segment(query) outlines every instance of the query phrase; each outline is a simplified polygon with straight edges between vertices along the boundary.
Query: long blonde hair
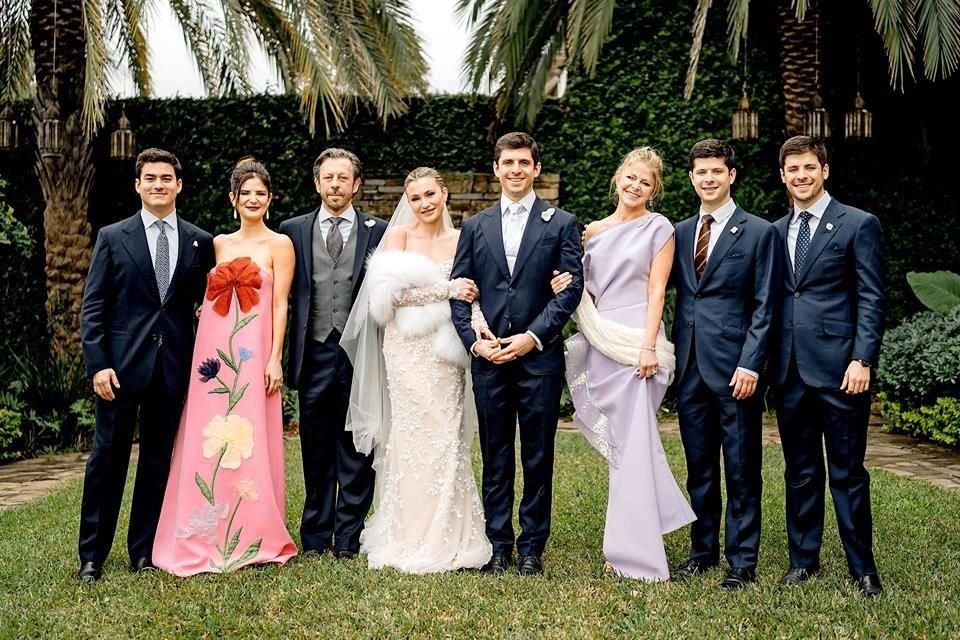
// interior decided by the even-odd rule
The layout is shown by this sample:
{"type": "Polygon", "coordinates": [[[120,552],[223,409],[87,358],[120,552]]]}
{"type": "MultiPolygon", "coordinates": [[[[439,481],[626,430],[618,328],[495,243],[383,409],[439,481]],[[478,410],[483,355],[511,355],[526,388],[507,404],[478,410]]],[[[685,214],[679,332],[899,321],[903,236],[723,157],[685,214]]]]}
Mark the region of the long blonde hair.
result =
{"type": "Polygon", "coordinates": [[[653,174],[655,184],[650,198],[650,202],[654,201],[664,193],[663,180],[664,165],[662,158],[654,148],[649,146],[643,146],[632,150],[625,155],[610,181],[610,196],[615,205],[619,200],[616,188],[616,179],[626,167],[638,162],[642,162],[650,169],[653,174]]]}

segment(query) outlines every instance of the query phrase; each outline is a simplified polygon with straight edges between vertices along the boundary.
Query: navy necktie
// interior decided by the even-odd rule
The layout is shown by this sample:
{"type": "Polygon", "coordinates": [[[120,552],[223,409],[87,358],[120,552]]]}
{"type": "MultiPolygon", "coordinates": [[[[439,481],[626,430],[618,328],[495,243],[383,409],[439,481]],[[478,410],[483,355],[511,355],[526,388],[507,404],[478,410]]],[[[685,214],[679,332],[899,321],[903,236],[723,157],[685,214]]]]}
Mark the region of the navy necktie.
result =
{"type": "Polygon", "coordinates": [[[812,218],[812,214],[807,211],[802,211],[799,215],[801,221],[797,238],[795,250],[794,266],[795,276],[799,276],[809,248],[811,239],[811,232],[809,224],[809,220],[812,218]]]}

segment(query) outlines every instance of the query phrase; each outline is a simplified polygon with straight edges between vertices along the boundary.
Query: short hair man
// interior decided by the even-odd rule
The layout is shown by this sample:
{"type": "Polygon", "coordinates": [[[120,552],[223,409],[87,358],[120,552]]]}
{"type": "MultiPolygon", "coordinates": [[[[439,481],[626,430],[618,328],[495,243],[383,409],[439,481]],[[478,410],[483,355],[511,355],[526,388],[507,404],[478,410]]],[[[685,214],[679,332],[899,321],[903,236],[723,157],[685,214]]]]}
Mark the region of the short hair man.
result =
{"type": "Polygon", "coordinates": [[[825,473],[823,451],[825,447],[838,528],[851,575],[861,593],[870,598],[883,592],[872,551],[872,522],[868,476],[864,463],[870,404],[871,371],[878,361],[885,316],[885,284],[881,226],[876,216],[834,200],[823,187],[830,171],[825,145],[804,135],[787,139],[780,151],[780,176],[793,200],[793,212],[774,223],[785,250],[781,255],[784,276],[779,298],[779,336],[772,376],[777,387],[777,414],[786,467],[786,513],[790,568],[780,583],[797,585],[818,573],[824,518],[825,473]]]}

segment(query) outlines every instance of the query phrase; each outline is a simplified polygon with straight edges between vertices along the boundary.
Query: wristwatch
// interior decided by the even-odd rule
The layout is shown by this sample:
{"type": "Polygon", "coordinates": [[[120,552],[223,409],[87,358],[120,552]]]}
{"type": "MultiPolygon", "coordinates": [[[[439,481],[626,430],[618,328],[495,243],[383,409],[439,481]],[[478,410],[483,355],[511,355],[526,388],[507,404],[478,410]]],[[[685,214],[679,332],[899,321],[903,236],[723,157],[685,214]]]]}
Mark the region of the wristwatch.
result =
{"type": "Polygon", "coordinates": [[[864,367],[869,369],[872,366],[870,362],[865,360],[859,359],[855,360],[864,367]]]}

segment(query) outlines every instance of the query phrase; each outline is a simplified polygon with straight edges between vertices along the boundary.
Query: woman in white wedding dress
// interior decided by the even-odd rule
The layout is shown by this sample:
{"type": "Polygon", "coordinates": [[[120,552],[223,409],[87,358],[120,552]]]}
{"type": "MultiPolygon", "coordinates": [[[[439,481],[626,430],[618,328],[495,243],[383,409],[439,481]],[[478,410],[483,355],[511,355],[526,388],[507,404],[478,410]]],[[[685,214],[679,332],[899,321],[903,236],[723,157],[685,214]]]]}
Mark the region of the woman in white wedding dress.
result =
{"type": "MultiPolygon", "coordinates": [[[[354,381],[347,423],[359,451],[373,451],[376,476],[374,511],[361,537],[361,553],[367,554],[369,568],[391,567],[406,573],[429,573],[480,567],[490,559],[492,548],[485,534],[483,511],[472,469],[471,448],[476,429],[472,398],[465,402],[468,357],[450,320],[450,298],[473,301],[478,291],[471,279],[449,280],[459,232],[453,228],[445,206],[447,191],[438,171],[423,166],[411,172],[405,180],[405,192],[377,253],[370,258],[365,281],[341,342],[354,364],[354,381]]],[[[477,317],[477,329],[482,327],[482,317],[477,317]]]]}

